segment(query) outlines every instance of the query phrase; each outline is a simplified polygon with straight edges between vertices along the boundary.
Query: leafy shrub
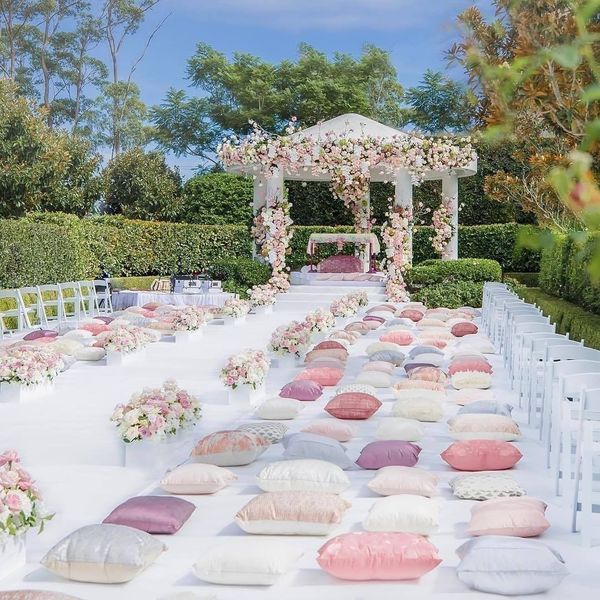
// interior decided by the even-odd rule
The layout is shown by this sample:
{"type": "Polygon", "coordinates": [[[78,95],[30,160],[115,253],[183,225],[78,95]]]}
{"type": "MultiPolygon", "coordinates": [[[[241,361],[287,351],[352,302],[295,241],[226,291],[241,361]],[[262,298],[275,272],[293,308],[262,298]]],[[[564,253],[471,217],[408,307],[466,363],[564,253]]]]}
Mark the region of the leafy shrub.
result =
{"type": "Polygon", "coordinates": [[[424,262],[407,271],[405,279],[410,289],[418,289],[424,286],[465,281],[477,282],[494,281],[500,281],[502,276],[502,269],[500,264],[496,261],[488,259],[461,259],[444,261],[439,259],[433,259],[424,262]]]}
{"type": "Polygon", "coordinates": [[[463,306],[481,307],[483,296],[483,282],[460,281],[450,283],[436,284],[424,287],[410,296],[412,300],[423,302],[427,307],[432,308],[438,307],[457,308],[463,306]]]}
{"type": "Polygon", "coordinates": [[[528,287],[539,287],[539,273],[508,272],[504,274],[504,279],[511,278],[528,287]]]}
{"type": "Polygon", "coordinates": [[[271,273],[271,268],[266,264],[247,258],[240,258],[236,259],[228,259],[215,261],[207,267],[207,272],[213,279],[217,279],[228,282],[245,291],[252,286],[266,283],[270,277],[271,273]]]}
{"type": "Polygon", "coordinates": [[[110,282],[113,290],[117,291],[126,290],[150,290],[152,284],[156,278],[153,274],[152,276],[134,277],[125,277],[111,278],[110,282]]]}
{"type": "Polygon", "coordinates": [[[528,302],[537,304],[546,315],[550,316],[551,321],[556,323],[557,332],[564,334],[569,333],[571,339],[584,340],[586,346],[600,349],[600,315],[587,311],[577,305],[549,294],[538,288],[523,288],[519,290],[519,295],[528,302]]]}

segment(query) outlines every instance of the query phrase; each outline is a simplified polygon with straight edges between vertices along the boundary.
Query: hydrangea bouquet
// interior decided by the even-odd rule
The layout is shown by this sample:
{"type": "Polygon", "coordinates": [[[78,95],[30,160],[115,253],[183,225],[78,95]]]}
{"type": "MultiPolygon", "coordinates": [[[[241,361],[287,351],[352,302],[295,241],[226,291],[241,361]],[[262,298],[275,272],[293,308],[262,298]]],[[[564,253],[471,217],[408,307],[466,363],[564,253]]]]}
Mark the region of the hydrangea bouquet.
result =
{"type": "Polygon", "coordinates": [[[221,371],[220,376],[221,380],[225,386],[234,389],[241,385],[246,385],[251,386],[255,390],[264,383],[269,368],[270,362],[264,352],[250,349],[243,352],[231,356],[221,371]]]}
{"type": "Polygon", "coordinates": [[[13,383],[19,383],[26,386],[33,386],[51,382],[61,371],[64,365],[59,353],[44,347],[22,346],[15,348],[9,348],[0,355],[0,382],[13,383]]]}
{"type": "Polygon", "coordinates": [[[173,436],[183,429],[195,425],[201,416],[201,409],[199,400],[187,391],[180,388],[174,380],[168,380],[159,388],[146,388],[140,393],[133,394],[129,402],[125,405],[121,404],[117,405],[110,419],[116,426],[121,439],[126,443],[144,440],[161,441],[169,436],[173,436]]]}
{"type": "Polygon", "coordinates": [[[297,321],[293,321],[286,326],[279,326],[273,333],[269,345],[269,350],[278,355],[284,356],[290,354],[300,357],[309,345],[311,340],[311,334],[310,330],[305,323],[301,323],[297,321]]]}

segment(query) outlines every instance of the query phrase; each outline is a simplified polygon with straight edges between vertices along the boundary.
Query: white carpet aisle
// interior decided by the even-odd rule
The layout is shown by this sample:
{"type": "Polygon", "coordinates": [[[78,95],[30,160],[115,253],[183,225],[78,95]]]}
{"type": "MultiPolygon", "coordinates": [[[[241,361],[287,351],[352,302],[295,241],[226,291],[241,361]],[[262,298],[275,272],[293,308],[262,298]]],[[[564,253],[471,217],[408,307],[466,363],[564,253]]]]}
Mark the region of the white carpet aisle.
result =
{"type": "MultiPolygon", "coordinates": [[[[109,418],[115,404],[127,401],[131,393],[145,386],[157,386],[170,376],[201,399],[204,411],[196,437],[255,419],[249,414],[241,415],[226,405],[226,394],[216,375],[227,357],[246,348],[264,348],[272,331],[279,325],[304,316],[308,309],[249,317],[245,326],[207,326],[203,339],[178,344],[156,343],[147,348],[147,359],[125,367],[106,367],[80,363],[58,378],[53,396],[27,405],[0,405],[0,450],[13,447],[21,454],[24,467],[31,472],[56,516],[42,535],[28,534],[28,566],[0,583],[0,590],[27,588],[61,591],[86,600],[124,600],[153,599],[184,592],[196,594],[188,597],[229,599],[316,598],[353,600],[366,599],[478,599],[495,597],[469,590],[455,577],[454,568],[458,561],[453,551],[466,540],[465,529],[473,502],[454,498],[446,482],[456,473],[438,456],[451,442],[445,422],[425,425],[427,434],[419,444],[423,449],[417,466],[435,471],[440,477],[440,531],[430,538],[439,549],[444,563],[417,582],[380,582],[358,583],[339,581],[317,567],[316,551],[327,539],[319,537],[281,537],[288,543],[301,547],[305,554],[295,569],[270,588],[209,585],[199,581],[191,572],[191,565],[222,538],[248,536],[233,523],[233,515],[260,491],[253,478],[267,462],[280,459],[283,447],[276,443],[255,464],[230,468],[240,479],[214,496],[185,496],[198,508],[178,534],[161,537],[169,549],[146,571],[129,583],[114,585],[84,584],[61,579],[39,565],[39,559],[55,542],[78,527],[101,521],[118,503],[139,493],[163,493],[144,474],[121,466],[122,448],[109,418]]],[[[598,597],[600,586],[600,545],[588,551],[580,545],[579,536],[570,534],[569,498],[555,498],[540,443],[524,423],[523,415],[516,409],[515,418],[523,428],[523,439],[516,444],[525,455],[513,473],[529,495],[543,499],[550,505],[547,514],[552,526],[541,538],[563,554],[571,575],[545,597],[584,600],[598,597]]],[[[365,486],[375,471],[357,470],[347,472],[354,485],[342,496],[353,503],[336,533],[361,530],[361,522],[377,496],[365,486]]],[[[357,422],[360,434],[347,445],[349,455],[354,461],[362,447],[372,440],[377,423],[389,415],[393,397],[389,392],[378,395],[384,404],[371,420],[357,422]]],[[[382,329],[371,332],[349,348],[350,355],[343,383],[353,382],[360,363],[367,360],[363,349],[382,334],[382,329]]],[[[285,422],[294,433],[311,420],[328,416],[322,409],[336,388],[329,388],[317,402],[309,402],[298,419],[285,422]]],[[[493,356],[494,388],[498,399],[515,403],[498,356],[493,356]]],[[[269,394],[276,395],[282,385],[290,381],[298,370],[271,368],[267,384],[269,394]]],[[[445,418],[452,416],[457,407],[448,402],[445,418]]]]}

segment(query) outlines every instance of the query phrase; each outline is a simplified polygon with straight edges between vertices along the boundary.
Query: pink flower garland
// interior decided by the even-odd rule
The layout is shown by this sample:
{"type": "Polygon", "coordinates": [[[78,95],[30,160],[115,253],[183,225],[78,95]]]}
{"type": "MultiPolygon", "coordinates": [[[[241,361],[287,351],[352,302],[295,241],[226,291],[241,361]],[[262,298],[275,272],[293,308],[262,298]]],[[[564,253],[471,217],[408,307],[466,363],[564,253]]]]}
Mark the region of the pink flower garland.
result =
{"type": "Polygon", "coordinates": [[[387,271],[386,294],[391,302],[402,302],[410,300],[403,275],[410,266],[412,258],[412,250],[410,242],[410,231],[412,224],[412,212],[409,208],[396,207],[388,212],[388,220],[382,226],[382,239],[386,248],[384,259],[381,266],[382,270],[387,271]]]}
{"type": "Polygon", "coordinates": [[[441,204],[432,214],[432,223],[434,231],[434,235],[431,239],[432,245],[435,251],[443,258],[448,258],[449,249],[448,244],[454,233],[454,228],[452,224],[453,210],[453,199],[443,196],[441,204]]]}

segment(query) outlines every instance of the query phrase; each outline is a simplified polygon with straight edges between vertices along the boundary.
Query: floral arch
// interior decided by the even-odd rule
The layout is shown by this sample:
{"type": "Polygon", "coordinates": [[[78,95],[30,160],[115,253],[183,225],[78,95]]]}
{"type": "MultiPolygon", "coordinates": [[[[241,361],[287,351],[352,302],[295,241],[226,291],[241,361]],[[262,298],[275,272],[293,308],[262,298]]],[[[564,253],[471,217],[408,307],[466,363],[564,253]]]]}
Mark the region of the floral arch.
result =
{"type": "Polygon", "coordinates": [[[255,220],[253,233],[258,252],[272,266],[273,274],[269,285],[277,291],[285,291],[289,286],[285,257],[289,249],[291,220],[284,190],[284,180],[329,181],[332,193],[352,211],[356,233],[368,233],[372,226],[369,190],[371,181],[393,182],[395,193],[387,222],[382,225],[382,238],[386,249],[383,267],[387,273],[387,294],[390,299],[400,301],[406,298],[403,273],[410,266],[412,258],[412,188],[425,180],[442,179],[442,202],[434,214],[434,247],[444,259],[458,258],[458,179],[477,172],[477,156],[469,138],[452,139],[448,137],[430,138],[408,134],[356,114],[346,114],[297,132],[294,121],[288,127],[284,136],[272,136],[253,123],[253,131],[245,138],[230,137],[220,145],[218,153],[228,171],[252,176],[254,180],[254,208],[255,220]]]}

